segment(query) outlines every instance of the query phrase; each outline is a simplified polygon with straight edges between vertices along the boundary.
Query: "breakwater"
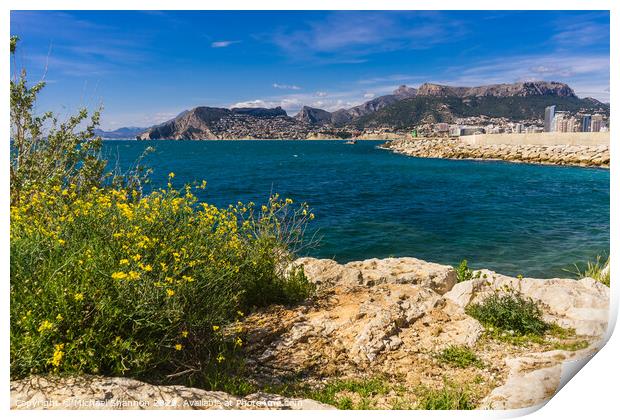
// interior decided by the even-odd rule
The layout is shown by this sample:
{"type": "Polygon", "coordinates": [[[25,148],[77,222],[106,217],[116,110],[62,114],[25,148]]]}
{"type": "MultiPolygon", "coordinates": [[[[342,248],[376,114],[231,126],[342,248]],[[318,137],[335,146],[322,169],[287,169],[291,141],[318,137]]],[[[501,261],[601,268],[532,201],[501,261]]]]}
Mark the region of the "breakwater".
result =
{"type": "MultiPolygon", "coordinates": [[[[590,141],[580,141],[572,136],[546,136],[546,132],[532,138],[521,137],[522,143],[517,141],[520,135],[499,135],[469,136],[457,138],[418,138],[394,140],[386,143],[380,147],[402,154],[410,156],[430,158],[499,160],[518,162],[574,166],[599,167],[609,167],[610,160],[609,136],[606,142],[602,139],[594,138],[590,141]]],[[[604,134],[602,133],[573,133],[577,134],[604,134]]]]}

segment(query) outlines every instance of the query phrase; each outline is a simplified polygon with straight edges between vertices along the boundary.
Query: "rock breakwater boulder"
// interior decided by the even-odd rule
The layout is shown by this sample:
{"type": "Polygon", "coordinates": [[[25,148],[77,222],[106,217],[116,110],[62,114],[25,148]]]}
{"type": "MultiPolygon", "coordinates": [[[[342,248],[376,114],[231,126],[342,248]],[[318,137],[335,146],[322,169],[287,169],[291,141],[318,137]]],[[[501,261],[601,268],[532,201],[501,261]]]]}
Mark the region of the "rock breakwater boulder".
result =
{"type": "Polygon", "coordinates": [[[530,163],[579,166],[610,167],[610,150],[609,145],[535,145],[525,144],[511,145],[505,144],[473,145],[454,138],[424,138],[422,139],[402,139],[389,142],[381,146],[394,152],[410,156],[432,158],[501,160],[530,163]]]}

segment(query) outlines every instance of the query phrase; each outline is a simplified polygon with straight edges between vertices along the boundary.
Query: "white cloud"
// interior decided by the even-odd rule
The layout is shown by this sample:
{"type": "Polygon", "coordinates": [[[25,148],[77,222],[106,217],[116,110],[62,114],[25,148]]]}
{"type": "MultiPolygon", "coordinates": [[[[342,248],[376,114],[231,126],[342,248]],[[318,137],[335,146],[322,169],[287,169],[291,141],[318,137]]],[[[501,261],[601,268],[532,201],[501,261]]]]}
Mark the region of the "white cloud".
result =
{"type": "Polygon", "coordinates": [[[281,84],[277,83],[273,83],[273,87],[278,89],[291,90],[301,90],[302,88],[296,85],[281,84]]]}
{"type": "MultiPolygon", "coordinates": [[[[308,106],[323,109],[332,112],[342,108],[349,108],[360,104],[368,100],[367,91],[359,89],[353,89],[349,90],[336,90],[328,92],[322,91],[307,93],[290,93],[285,95],[241,101],[229,106],[232,107],[264,107],[271,108],[279,106],[286,110],[288,115],[295,115],[304,106],[308,106]]],[[[376,95],[390,93],[396,86],[377,86],[374,90],[376,95]]]]}
{"type": "Polygon", "coordinates": [[[608,11],[593,11],[589,13],[582,13],[576,16],[563,16],[552,23],[556,31],[550,40],[553,45],[560,48],[573,48],[577,47],[582,48],[587,46],[600,47],[609,46],[610,32],[608,11]]]}
{"type": "Polygon", "coordinates": [[[291,58],[297,60],[311,60],[323,63],[339,63],[356,64],[366,61],[367,56],[378,53],[401,50],[426,49],[440,43],[453,42],[467,32],[466,26],[457,20],[448,18],[440,13],[421,11],[416,12],[390,11],[381,12],[337,11],[320,20],[310,21],[300,27],[289,30],[279,30],[271,38],[272,42],[281,49],[291,58]]]}
{"type": "Polygon", "coordinates": [[[214,48],[224,48],[234,44],[240,43],[242,41],[234,40],[225,40],[221,41],[215,41],[211,43],[211,47],[214,48]]]}
{"type": "Polygon", "coordinates": [[[375,93],[371,92],[367,92],[365,93],[364,93],[363,97],[366,99],[371,99],[375,97],[376,95],[375,93]]]}

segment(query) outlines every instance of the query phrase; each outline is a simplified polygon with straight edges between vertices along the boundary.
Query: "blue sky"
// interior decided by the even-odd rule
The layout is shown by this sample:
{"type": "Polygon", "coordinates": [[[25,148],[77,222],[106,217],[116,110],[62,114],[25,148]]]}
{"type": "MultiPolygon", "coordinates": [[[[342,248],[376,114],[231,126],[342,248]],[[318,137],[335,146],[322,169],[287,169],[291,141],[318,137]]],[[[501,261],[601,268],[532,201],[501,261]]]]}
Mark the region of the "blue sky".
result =
{"type": "Polygon", "coordinates": [[[72,114],[79,106],[104,107],[102,127],[108,129],[131,125],[148,126],[172,118],[180,112],[198,105],[221,106],[282,106],[292,116],[303,104],[333,110],[358,104],[391,91],[401,84],[417,87],[420,83],[429,82],[468,86],[529,80],[554,80],[569,83],[580,96],[591,96],[604,101],[609,101],[609,13],[605,11],[458,11],[365,12],[345,11],[311,12],[231,11],[11,11],[11,33],[21,37],[16,64],[27,67],[31,80],[43,78],[49,83],[39,100],[38,111],[52,110],[63,116],[72,114]]]}

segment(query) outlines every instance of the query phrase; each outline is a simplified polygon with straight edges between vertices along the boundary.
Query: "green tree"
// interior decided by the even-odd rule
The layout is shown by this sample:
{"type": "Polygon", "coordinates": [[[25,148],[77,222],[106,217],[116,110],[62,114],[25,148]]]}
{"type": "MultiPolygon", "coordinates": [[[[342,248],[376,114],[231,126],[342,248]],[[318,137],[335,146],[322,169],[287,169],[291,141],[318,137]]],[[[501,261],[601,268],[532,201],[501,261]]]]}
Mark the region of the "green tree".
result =
{"type": "MultiPolygon", "coordinates": [[[[26,69],[18,70],[15,63],[15,73],[10,82],[10,110],[11,132],[10,170],[11,202],[19,200],[23,192],[30,189],[75,184],[79,190],[101,185],[106,177],[105,171],[106,161],[101,158],[101,139],[94,134],[100,119],[100,110],[95,111],[89,116],[87,109],[80,109],[77,114],[62,123],[50,112],[35,116],[34,108],[38,94],[45,86],[45,81],[40,81],[32,85],[28,83],[26,69]]],[[[19,37],[13,35],[10,39],[10,51],[14,60],[19,37]]]]}

